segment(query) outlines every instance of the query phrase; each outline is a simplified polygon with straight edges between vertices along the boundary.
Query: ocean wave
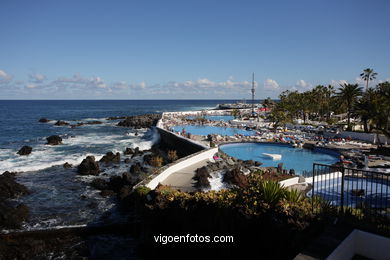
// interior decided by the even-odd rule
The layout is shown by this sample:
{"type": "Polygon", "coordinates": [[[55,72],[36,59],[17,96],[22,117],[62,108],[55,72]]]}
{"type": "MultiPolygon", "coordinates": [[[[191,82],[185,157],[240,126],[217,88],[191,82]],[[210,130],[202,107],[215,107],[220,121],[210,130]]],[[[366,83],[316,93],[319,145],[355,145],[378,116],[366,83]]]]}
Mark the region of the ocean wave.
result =
{"type": "Polygon", "coordinates": [[[74,165],[78,165],[87,155],[93,155],[98,161],[106,153],[110,151],[115,152],[123,152],[127,147],[134,148],[139,147],[140,150],[149,150],[159,139],[159,133],[154,129],[152,130],[138,130],[139,136],[130,136],[123,134],[110,134],[112,135],[91,133],[84,135],[80,135],[73,137],[64,137],[62,145],[53,146],[42,144],[35,145],[31,154],[27,156],[20,156],[16,154],[18,150],[12,149],[0,149],[0,174],[6,171],[12,171],[21,172],[42,170],[49,167],[61,165],[67,162],[74,165]]]}

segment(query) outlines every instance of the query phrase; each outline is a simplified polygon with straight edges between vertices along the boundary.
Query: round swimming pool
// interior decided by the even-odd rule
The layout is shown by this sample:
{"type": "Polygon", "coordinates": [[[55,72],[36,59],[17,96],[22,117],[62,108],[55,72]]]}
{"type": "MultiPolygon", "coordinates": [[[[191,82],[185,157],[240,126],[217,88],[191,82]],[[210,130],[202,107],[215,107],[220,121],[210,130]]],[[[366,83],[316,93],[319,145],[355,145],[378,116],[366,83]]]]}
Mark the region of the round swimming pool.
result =
{"type": "Polygon", "coordinates": [[[338,160],[338,152],[328,151],[314,150],[302,148],[295,148],[287,144],[263,143],[237,143],[235,144],[229,144],[221,145],[220,148],[223,152],[233,157],[243,160],[253,160],[261,162],[263,167],[276,167],[281,161],[283,164],[283,168],[288,170],[293,168],[297,174],[301,174],[305,171],[311,171],[313,167],[313,163],[330,164],[336,163],[338,160]],[[279,159],[277,155],[281,155],[281,158],[279,159]]]}
{"type": "Polygon", "coordinates": [[[240,134],[246,136],[251,136],[256,134],[256,132],[252,130],[248,130],[236,128],[226,127],[211,126],[205,125],[179,125],[173,127],[174,131],[178,132],[182,132],[183,127],[187,133],[190,133],[194,135],[202,135],[206,136],[209,134],[218,134],[224,136],[233,136],[236,134],[240,134]]]}

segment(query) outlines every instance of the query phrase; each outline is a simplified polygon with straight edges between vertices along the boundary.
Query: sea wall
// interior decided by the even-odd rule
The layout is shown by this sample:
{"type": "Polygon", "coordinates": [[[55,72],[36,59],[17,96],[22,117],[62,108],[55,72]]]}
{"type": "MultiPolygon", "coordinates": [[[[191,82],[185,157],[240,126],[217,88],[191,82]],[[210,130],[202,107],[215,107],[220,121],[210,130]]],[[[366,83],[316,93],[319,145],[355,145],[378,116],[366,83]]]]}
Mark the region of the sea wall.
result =
{"type": "Polygon", "coordinates": [[[169,149],[176,150],[177,152],[181,157],[190,155],[209,148],[209,147],[184,137],[172,132],[166,130],[158,126],[155,128],[157,129],[159,133],[161,138],[160,141],[160,145],[169,149]]]}
{"type": "Polygon", "coordinates": [[[162,182],[167,178],[173,173],[181,170],[182,169],[206,159],[210,159],[212,158],[214,154],[218,152],[218,148],[210,148],[210,149],[188,156],[179,160],[165,168],[161,169],[162,171],[157,174],[159,175],[156,176],[148,182],[145,186],[151,189],[155,189],[158,185],[158,184],[162,182]]]}

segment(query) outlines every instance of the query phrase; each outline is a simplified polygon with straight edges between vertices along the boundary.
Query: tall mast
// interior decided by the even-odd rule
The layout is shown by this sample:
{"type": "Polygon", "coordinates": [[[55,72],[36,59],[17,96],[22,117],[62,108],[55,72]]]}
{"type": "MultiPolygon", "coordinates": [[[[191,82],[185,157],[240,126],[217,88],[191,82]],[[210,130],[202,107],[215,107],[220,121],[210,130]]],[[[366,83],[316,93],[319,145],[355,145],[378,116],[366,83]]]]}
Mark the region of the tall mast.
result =
{"type": "Polygon", "coordinates": [[[252,96],[252,117],[254,114],[254,101],[255,91],[254,76],[254,72],[252,75],[252,90],[251,88],[252,96]]]}

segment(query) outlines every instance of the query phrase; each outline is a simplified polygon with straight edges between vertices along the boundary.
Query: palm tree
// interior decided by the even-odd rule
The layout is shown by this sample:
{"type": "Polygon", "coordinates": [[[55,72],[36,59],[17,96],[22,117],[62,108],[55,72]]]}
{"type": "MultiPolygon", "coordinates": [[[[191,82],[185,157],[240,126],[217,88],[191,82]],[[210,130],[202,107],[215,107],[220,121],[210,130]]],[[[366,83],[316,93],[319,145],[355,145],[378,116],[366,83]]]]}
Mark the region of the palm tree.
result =
{"type": "Polygon", "coordinates": [[[351,118],[352,109],[354,105],[358,99],[362,94],[362,88],[357,85],[359,84],[351,84],[343,83],[345,84],[340,84],[339,92],[335,94],[339,97],[340,102],[346,104],[347,108],[347,116],[348,120],[347,124],[348,124],[347,130],[351,130],[350,118],[351,118]]]}
{"type": "Polygon", "coordinates": [[[360,118],[363,124],[365,133],[366,132],[370,132],[371,131],[369,123],[371,121],[375,118],[377,113],[376,114],[377,108],[376,110],[377,91],[373,89],[369,88],[362,96],[362,98],[357,101],[354,108],[355,112],[360,118]]]}
{"type": "Polygon", "coordinates": [[[361,78],[366,81],[366,92],[368,89],[368,85],[370,80],[376,79],[376,77],[377,73],[373,71],[373,69],[368,68],[362,71],[364,72],[360,74],[361,78]]]}

